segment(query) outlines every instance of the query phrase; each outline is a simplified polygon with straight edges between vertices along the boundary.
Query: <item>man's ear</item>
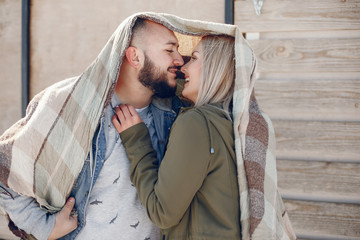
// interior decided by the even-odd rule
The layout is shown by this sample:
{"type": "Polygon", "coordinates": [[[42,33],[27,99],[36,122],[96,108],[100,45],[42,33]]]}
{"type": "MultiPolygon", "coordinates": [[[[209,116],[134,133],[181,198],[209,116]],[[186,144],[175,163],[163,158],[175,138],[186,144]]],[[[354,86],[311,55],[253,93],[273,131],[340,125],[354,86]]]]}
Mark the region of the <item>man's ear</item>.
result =
{"type": "Polygon", "coordinates": [[[125,55],[126,55],[127,60],[133,68],[140,69],[142,65],[143,57],[143,53],[140,49],[130,46],[126,51],[125,55]]]}

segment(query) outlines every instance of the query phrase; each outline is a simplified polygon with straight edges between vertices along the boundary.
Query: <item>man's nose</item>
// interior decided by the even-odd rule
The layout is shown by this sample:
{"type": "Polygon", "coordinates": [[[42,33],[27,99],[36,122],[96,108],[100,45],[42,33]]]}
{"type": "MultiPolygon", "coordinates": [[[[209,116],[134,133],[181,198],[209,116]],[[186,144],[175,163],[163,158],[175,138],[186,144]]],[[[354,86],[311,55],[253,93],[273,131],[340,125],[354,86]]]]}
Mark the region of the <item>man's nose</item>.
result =
{"type": "Polygon", "coordinates": [[[180,66],[184,65],[184,61],[180,53],[178,51],[174,59],[174,65],[176,66],[180,66]]]}

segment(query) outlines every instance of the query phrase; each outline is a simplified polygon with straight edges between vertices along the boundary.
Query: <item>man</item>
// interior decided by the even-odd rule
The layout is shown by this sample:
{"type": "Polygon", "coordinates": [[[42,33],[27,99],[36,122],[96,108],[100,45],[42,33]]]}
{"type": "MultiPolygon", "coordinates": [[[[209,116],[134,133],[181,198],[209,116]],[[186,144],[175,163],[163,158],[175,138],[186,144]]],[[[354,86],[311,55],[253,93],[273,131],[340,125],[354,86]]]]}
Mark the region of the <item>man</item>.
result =
{"type": "Polygon", "coordinates": [[[122,103],[131,105],[136,108],[149,129],[154,147],[158,152],[159,161],[164,153],[169,128],[176,116],[176,111],[165,107],[169,100],[163,101],[160,106],[156,104],[156,100],[152,101],[154,95],[163,98],[174,96],[176,88],[176,75],[177,67],[183,65],[183,60],[178,51],[178,42],[173,32],[160,24],[138,18],[133,28],[130,46],[126,49],[113,96],[110,103],[106,108],[92,142],[92,148],[71,192],[70,197],[60,212],[52,215],[41,209],[34,199],[26,196],[21,196],[8,189],[12,196],[0,194],[3,207],[15,224],[21,229],[39,239],[55,239],[65,236],[64,239],[108,239],[112,238],[123,239],[159,239],[158,229],[151,223],[136,194],[136,189],[132,186],[129,176],[129,162],[118,135],[111,121],[113,115],[114,107],[122,103]],[[72,213],[73,207],[78,213],[72,213]]]}

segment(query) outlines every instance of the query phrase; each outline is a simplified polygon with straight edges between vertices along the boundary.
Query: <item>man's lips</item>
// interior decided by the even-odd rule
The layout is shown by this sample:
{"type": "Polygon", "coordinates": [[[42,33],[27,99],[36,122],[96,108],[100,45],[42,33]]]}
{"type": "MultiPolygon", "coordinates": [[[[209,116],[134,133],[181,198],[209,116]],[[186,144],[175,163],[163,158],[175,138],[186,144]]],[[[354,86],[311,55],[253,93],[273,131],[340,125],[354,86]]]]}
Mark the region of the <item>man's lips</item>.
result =
{"type": "Polygon", "coordinates": [[[176,72],[179,70],[175,67],[170,67],[169,69],[168,67],[168,72],[169,72],[176,75],[176,72]]]}

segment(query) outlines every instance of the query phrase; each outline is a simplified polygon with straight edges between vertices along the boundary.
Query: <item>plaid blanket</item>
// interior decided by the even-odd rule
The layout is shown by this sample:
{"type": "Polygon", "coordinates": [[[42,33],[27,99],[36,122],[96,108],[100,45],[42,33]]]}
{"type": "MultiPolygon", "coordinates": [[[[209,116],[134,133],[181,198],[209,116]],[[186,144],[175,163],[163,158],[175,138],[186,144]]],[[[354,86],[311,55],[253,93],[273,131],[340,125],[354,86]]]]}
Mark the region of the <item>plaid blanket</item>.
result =
{"type": "Polygon", "coordinates": [[[234,128],[240,198],[242,239],[295,239],[281,198],[277,190],[275,147],[274,131],[269,118],[260,111],[253,93],[255,60],[253,52],[237,26],[183,19],[169,14],[139,13],[128,18],[121,23],[93,63],[79,76],[61,81],[43,91],[34,97],[27,108],[26,116],[11,127],[0,137],[0,182],[21,194],[35,198],[41,206],[51,212],[56,212],[63,206],[68,196],[88,154],[93,136],[105,108],[109,102],[113,93],[124,53],[130,42],[132,25],[139,16],[162,24],[175,32],[189,36],[201,36],[211,34],[225,34],[235,37],[236,82],[233,103],[234,128]]]}

